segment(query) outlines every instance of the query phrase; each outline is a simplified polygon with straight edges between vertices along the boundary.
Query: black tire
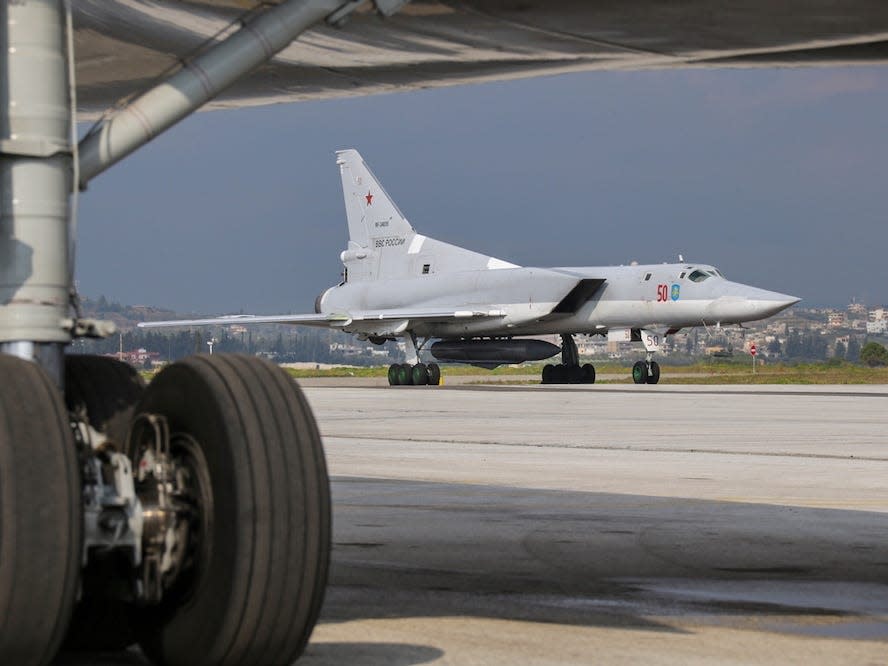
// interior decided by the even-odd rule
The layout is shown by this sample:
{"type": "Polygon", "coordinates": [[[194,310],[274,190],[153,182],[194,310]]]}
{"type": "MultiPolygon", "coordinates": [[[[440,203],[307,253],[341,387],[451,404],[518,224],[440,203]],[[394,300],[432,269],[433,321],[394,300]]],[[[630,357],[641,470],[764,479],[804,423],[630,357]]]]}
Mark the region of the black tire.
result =
{"type": "MultiPolygon", "coordinates": [[[[130,365],[109,357],[84,355],[68,355],[65,359],[65,399],[69,412],[85,419],[93,428],[106,435],[119,451],[125,452],[126,437],[135,405],[144,391],[144,381],[130,365]]],[[[119,561],[112,552],[107,558],[91,558],[90,564],[83,572],[82,595],[75,607],[63,649],[73,651],[122,650],[136,641],[129,620],[129,605],[102,591],[114,580],[119,561]]]]}
{"type": "Polygon", "coordinates": [[[331,533],[329,484],[319,434],[309,406],[295,382],[282,369],[256,357],[233,355],[199,355],[166,367],[150,384],[138,406],[138,413],[164,414],[169,424],[172,456],[186,462],[193,472],[202,518],[197,534],[196,566],[183,572],[158,606],[143,609],[137,629],[144,652],[159,664],[290,664],[305,648],[321,607],[328,570],[331,533]]]}
{"type": "Polygon", "coordinates": [[[645,361],[638,361],[633,365],[632,372],[632,378],[635,384],[643,384],[647,383],[647,369],[645,361]]]}
{"type": "Polygon", "coordinates": [[[112,438],[122,453],[135,405],[145,391],[145,383],[133,367],[114,358],[88,355],[67,355],[65,359],[65,400],[68,410],[76,414],[84,414],[94,428],[112,438]]]}
{"type": "Polygon", "coordinates": [[[429,376],[427,366],[422,363],[418,363],[411,368],[411,377],[413,385],[425,385],[429,384],[429,376]]]}
{"type": "Polygon", "coordinates": [[[397,385],[412,385],[412,377],[411,366],[408,364],[398,364],[397,367],[397,385]]]}
{"type": "Polygon", "coordinates": [[[650,371],[647,378],[647,384],[658,384],[660,377],[660,366],[656,361],[651,362],[650,371]]]}
{"type": "Polygon", "coordinates": [[[428,375],[428,381],[429,385],[435,386],[439,386],[441,382],[441,371],[439,365],[435,363],[431,363],[427,365],[428,375]]]}
{"type": "Polygon", "coordinates": [[[555,366],[551,364],[545,364],[542,370],[541,379],[541,384],[549,384],[554,383],[553,379],[554,379],[555,366]]]}
{"type": "Polygon", "coordinates": [[[398,364],[390,364],[388,371],[388,382],[390,386],[394,385],[398,385],[398,364]]]}
{"type": "Polygon", "coordinates": [[[566,365],[562,364],[558,364],[553,367],[552,378],[552,384],[563,384],[567,383],[568,379],[568,370],[566,365]]]}
{"type": "Polygon", "coordinates": [[[61,394],[45,372],[37,364],[0,354],[0,663],[19,666],[48,663],[55,655],[65,634],[73,606],[79,577],[82,533],[81,489],[78,458],[61,394]]]}
{"type": "Polygon", "coordinates": [[[566,382],[570,384],[578,384],[583,382],[584,373],[582,368],[578,365],[565,365],[566,382]]]}
{"type": "Polygon", "coordinates": [[[593,365],[588,363],[582,366],[582,383],[589,384],[594,384],[596,379],[596,373],[595,369],[593,365]]]}

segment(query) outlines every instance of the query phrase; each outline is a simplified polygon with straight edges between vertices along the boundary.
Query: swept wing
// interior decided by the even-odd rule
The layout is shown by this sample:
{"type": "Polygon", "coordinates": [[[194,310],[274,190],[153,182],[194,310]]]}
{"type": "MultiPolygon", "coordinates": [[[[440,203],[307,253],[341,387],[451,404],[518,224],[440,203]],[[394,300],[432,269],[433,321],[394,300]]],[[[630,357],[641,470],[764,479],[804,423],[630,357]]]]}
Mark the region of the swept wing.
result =
{"type": "Polygon", "coordinates": [[[137,325],[142,328],[154,328],[184,326],[230,325],[285,324],[337,328],[351,327],[361,322],[418,321],[438,321],[442,322],[481,318],[503,317],[505,313],[500,309],[492,307],[484,309],[459,310],[447,309],[408,309],[370,310],[324,314],[247,315],[232,315],[210,318],[141,322],[137,325]]]}

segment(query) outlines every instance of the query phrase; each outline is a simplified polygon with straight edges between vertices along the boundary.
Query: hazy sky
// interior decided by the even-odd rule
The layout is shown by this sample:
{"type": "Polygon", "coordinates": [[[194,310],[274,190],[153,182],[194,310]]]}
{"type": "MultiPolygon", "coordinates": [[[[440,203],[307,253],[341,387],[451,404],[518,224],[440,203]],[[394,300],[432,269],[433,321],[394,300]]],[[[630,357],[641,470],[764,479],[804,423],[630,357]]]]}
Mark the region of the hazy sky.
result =
{"type": "Polygon", "coordinates": [[[83,295],[202,313],[311,311],[316,293],[338,281],[347,234],[335,149],[356,147],[418,232],[524,265],[600,265],[685,259],[715,264],[731,279],[803,297],[805,305],[846,304],[853,296],[871,305],[888,303],[888,68],[725,70],[591,73],[370,97],[196,114],[93,182],[81,198],[77,278],[83,295]]]}

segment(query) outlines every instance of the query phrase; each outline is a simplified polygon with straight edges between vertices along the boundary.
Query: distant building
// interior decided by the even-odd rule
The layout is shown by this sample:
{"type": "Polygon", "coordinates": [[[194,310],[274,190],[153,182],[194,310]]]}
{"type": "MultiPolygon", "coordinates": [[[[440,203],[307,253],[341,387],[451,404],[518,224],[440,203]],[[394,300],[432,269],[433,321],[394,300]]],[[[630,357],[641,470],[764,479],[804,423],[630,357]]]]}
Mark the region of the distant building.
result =
{"type": "Polygon", "coordinates": [[[884,308],[878,308],[869,311],[869,320],[873,322],[878,321],[884,321],[888,320],[888,309],[884,308]]]}
{"type": "Polygon", "coordinates": [[[880,319],[878,320],[866,322],[866,334],[883,335],[888,333],[888,319],[880,319]]]}
{"type": "Polygon", "coordinates": [[[847,306],[847,312],[850,314],[864,316],[864,318],[867,314],[867,308],[863,303],[853,302],[847,306]]]}
{"type": "Polygon", "coordinates": [[[153,363],[160,359],[160,354],[156,352],[149,352],[143,348],[132,351],[123,351],[106,355],[136,366],[143,366],[147,363],[153,363]]]}
{"type": "Polygon", "coordinates": [[[846,324],[846,318],[843,312],[834,311],[830,311],[827,316],[828,322],[828,326],[832,328],[843,328],[846,324]]]}

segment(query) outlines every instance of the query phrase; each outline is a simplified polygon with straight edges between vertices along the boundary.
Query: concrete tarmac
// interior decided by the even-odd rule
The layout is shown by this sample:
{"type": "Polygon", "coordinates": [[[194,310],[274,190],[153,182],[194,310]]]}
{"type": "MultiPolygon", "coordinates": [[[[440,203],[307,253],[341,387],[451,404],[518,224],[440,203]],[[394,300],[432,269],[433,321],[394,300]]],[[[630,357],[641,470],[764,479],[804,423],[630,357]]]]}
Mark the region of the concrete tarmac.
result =
{"type": "MultiPolygon", "coordinates": [[[[591,664],[888,664],[888,387],[607,386],[536,386],[352,387],[305,387],[325,440],[333,492],[334,542],[329,589],[320,620],[300,666],[591,664]]],[[[87,663],[146,663],[133,650],[124,657],[93,655],[87,663]]]]}
{"type": "Polygon", "coordinates": [[[334,493],[334,552],[330,587],[321,620],[301,664],[712,664],[888,664],[888,387],[814,387],[600,386],[305,388],[324,436],[334,493]]]}

